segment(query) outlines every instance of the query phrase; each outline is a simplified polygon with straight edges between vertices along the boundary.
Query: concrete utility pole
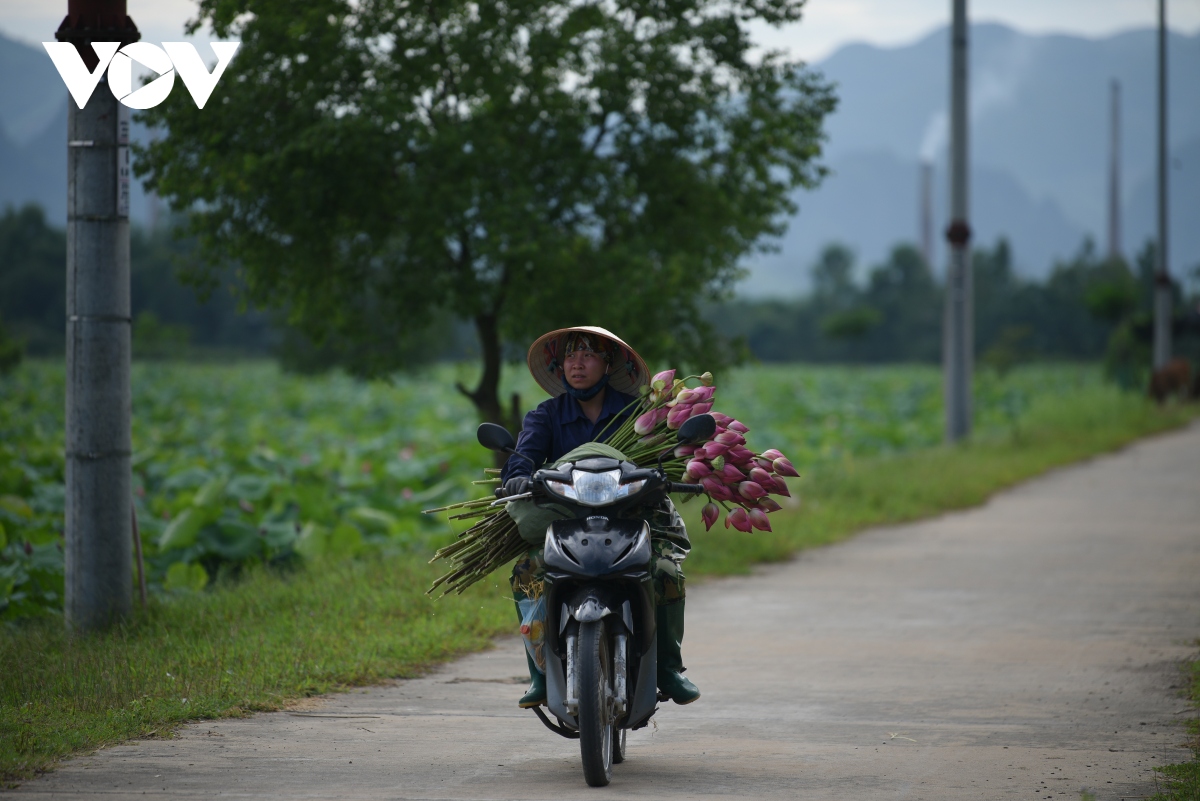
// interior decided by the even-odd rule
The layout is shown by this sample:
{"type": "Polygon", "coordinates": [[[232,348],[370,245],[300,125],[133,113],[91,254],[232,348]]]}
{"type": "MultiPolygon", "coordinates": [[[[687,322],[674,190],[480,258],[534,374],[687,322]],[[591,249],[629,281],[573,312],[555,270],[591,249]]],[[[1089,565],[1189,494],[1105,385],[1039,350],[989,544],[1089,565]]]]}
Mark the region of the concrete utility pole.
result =
{"type": "Polygon", "coordinates": [[[1165,0],[1159,0],[1158,97],[1158,212],[1157,267],[1155,277],[1153,339],[1153,365],[1155,369],[1163,367],[1171,358],[1172,292],[1168,258],[1168,166],[1167,101],[1167,33],[1165,0]]]}
{"type": "MultiPolygon", "coordinates": [[[[104,78],[82,110],[69,100],[67,143],[68,166],[66,414],[65,620],[76,631],[96,630],[130,613],[132,606],[130,316],[128,109],[118,103],[104,78]]],[[[126,0],[68,0],[68,13],[56,33],[56,39],[74,44],[90,71],[99,64],[91,42],[134,42],[141,37],[126,11],[126,0]]]]}
{"type": "Polygon", "coordinates": [[[968,180],[968,33],[966,0],[952,0],[953,12],[951,53],[950,176],[951,221],[945,233],[951,249],[947,273],[943,347],[945,435],[948,442],[957,442],[970,435],[972,422],[973,325],[972,281],[970,259],[969,193],[968,180]]]}
{"type": "Polygon", "coordinates": [[[1121,248],[1120,172],[1120,82],[1114,78],[1111,83],[1110,148],[1109,198],[1108,219],[1108,257],[1112,260],[1121,259],[1121,248]]]}

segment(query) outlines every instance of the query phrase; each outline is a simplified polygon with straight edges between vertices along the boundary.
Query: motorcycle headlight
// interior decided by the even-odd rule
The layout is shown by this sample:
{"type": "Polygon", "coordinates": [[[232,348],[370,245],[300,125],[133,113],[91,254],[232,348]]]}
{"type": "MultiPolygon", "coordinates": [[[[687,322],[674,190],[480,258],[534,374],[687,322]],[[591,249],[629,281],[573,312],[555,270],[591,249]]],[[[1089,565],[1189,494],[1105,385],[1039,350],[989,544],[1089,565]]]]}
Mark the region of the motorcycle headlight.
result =
{"type": "Polygon", "coordinates": [[[641,490],[645,483],[644,479],[631,482],[624,485],[620,484],[620,470],[615,470],[599,473],[579,471],[572,471],[572,479],[570,483],[549,480],[545,482],[548,489],[556,495],[585,506],[603,506],[634,494],[641,490]]]}

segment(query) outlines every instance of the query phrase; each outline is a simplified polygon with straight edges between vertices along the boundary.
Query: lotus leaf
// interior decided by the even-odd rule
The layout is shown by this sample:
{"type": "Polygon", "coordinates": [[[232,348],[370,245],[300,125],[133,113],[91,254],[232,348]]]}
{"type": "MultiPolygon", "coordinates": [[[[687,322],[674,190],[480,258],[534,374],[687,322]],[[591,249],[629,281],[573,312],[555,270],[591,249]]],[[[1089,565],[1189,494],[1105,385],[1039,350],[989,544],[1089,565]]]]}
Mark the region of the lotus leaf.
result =
{"type": "Polygon", "coordinates": [[[158,546],[162,551],[183,548],[193,545],[196,541],[197,534],[206,521],[202,512],[190,508],[185,510],[171,520],[162,534],[158,542],[158,546]]]}
{"type": "Polygon", "coordinates": [[[369,530],[377,529],[387,534],[395,534],[400,532],[400,524],[396,516],[383,510],[366,507],[357,507],[349,511],[349,517],[369,530]]]}
{"type": "Polygon", "coordinates": [[[268,476],[262,475],[243,474],[234,477],[225,488],[225,492],[230,496],[236,499],[251,502],[261,501],[270,493],[275,483],[274,479],[268,476]]]}
{"type": "Polygon", "coordinates": [[[195,489],[203,486],[213,478],[211,471],[197,467],[191,467],[171,474],[162,484],[162,490],[174,490],[195,489]]]}
{"type": "Polygon", "coordinates": [[[12,495],[2,495],[0,498],[0,509],[6,511],[19,518],[29,519],[33,517],[34,512],[31,506],[22,498],[12,495]]]}
{"type": "Polygon", "coordinates": [[[190,564],[181,561],[173,564],[167,569],[163,587],[170,591],[190,591],[199,592],[207,586],[209,578],[203,567],[197,564],[190,564]]]}
{"type": "Polygon", "coordinates": [[[206,553],[210,553],[230,562],[238,563],[263,555],[264,549],[257,527],[236,517],[231,513],[222,516],[219,521],[202,527],[197,534],[197,545],[201,546],[206,553]]]}

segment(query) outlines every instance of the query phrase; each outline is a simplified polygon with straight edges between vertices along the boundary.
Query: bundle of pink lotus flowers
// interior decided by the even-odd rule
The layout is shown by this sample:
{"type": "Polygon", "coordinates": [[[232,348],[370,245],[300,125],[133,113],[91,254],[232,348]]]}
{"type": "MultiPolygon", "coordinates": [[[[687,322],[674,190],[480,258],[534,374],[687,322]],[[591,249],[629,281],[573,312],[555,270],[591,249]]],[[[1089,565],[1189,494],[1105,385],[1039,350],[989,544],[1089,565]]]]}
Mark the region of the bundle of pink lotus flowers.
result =
{"type": "Polygon", "coordinates": [[[676,445],[670,457],[662,463],[671,480],[702,485],[709,500],[702,511],[706,529],[710,529],[720,516],[721,508],[726,510],[725,525],[747,533],[755,529],[771,531],[767,514],[782,508],[770,495],[791,497],[784,478],[799,475],[792,463],[777,449],[768,449],[759,454],[747,448],[748,427],[734,418],[712,410],[715,390],[711,373],[676,380],[674,369],[655,374],[640,400],[640,413],[628,419],[606,442],[624,453],[629,460],[641,466],[656,464],[658,455],[677,441],[676,433],[684,421],[697,414],[710,413],[718,424],[711,440],[700,444],[676,445]],[[687,381],[698,380],[701,386],[687,387],[687,381]]]}
{"type": "MultiPolygon", "coordinates": [[[[606,442],[640,467],[653,467],[664,450],[672,449],[663,466],[672,481],[702,484],[709,499],[701,514],[708,530],[720,516],[721,507],[726,511],[725,525],[747,533],[755,529],[771,531],[767,514],[782,508],[770,495],[791,497],[784,478],[798,475],[791,462],[775,448],[757,454],[746,447],[746,425],[712,409],[714,390],[711,373],[676,380],[674,369],[656,374],[630,409],[636,413],[628,417],[606,442]],[[678,445],[677,431],[689,417],[708,412],[718,421],[715,433],[707,443],[678,445]],[[689,388],[686,382],[695,380],[701,385],[689,388]]],[[[494,495],[490,493],[484,497],[425,511],[429,514],[453,510],[452,520],[479,519],[451,544],[438,550],[431,561],[442,559],[451,562],[451,570],[436,580],[427,592],[461,592],[528,551],[530,545],[521,538],[516,522],[504,509],[493,509],[494,495]]],[[[475,484],[498,484],[499,478],[489,478],[475,484]]]]}

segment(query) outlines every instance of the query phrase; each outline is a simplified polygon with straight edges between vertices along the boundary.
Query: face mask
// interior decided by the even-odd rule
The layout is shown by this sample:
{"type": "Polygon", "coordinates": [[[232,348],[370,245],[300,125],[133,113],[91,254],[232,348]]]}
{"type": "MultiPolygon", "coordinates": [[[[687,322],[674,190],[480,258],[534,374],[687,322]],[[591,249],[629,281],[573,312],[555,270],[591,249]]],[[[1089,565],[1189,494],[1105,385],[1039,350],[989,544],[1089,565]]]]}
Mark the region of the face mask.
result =
{"type": "Polygon", "coordinates": [[[610,377],[607,371],[598,382],[590,388],[584,389],[577,389],[569,385],[565,376],[561,379],[566,393],[572,397],[582,401],[590,400],[598,394],[609,382],[610,377]]]}

